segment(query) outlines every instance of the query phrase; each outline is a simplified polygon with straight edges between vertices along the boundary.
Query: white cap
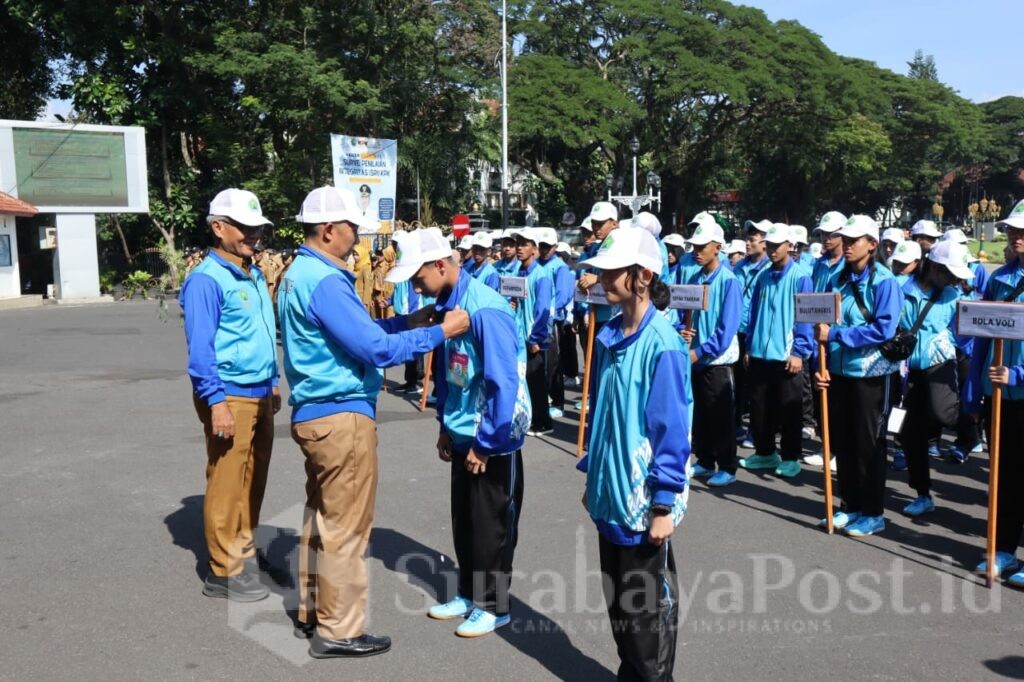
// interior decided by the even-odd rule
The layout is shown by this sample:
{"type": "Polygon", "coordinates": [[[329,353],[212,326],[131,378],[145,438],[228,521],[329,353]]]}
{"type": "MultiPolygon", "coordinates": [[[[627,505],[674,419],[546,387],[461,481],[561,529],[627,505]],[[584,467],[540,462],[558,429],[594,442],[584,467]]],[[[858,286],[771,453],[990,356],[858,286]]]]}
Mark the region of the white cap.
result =
{"type": "Polygon", "coordinates": [[[996,227],[1004,227],[1016,229],[1024,229],[1024,200],[1020,200],[1013,208],[1006,219],[996,222],[996,227]]]}
{"type": "Polygon", "coordinates": [[[853,238],[857,238],[866,236],[877,242],[879,239],[879,229],[876,221],[868,216],[860,214],[856,214],[849,217],[846,222],[838,231],[838,235],[853,238]]]}
{"type": "Polygon", "coordinates": [[[791,241],[791,236],[792,232],[789,225],[781,223],[773,223],[768,229],[765,236],[765,241],[774,244],[779,244],[791,241]]]}
{"type": "Polygon", "coordinates": [[[792,225],[790,228],[790,238],[792,243],[808,245],[808,235],[806,227],[802,225],[792,225]]]}
{"type": "Polygon", "coordinates": [[[619,227],[633,227],[633,218],[626,218],[619,221],[618,224],[619,227]]]}
{"type": "Polygon", "coordinates": [[[313,190],[307,195],[302,204],[300,213],[295,219],[301,223],[317,225],[322,223],[347,222],[362,228],[372,228],[377,226],[377,222],[369,219],[362,215],[362,211],[357,208],[357,201],[354,194],[350,190],[331,186],[325,186],[313,190]]]}
{"type": "Polygon", "coordinates": [[[921,259],[922,255],[922,251],[920,245],[913,241],[906,240],[898,242],[891,258],[892,261],[908,264],[921,259]]]}
{"type": "Polygon", "coordinates": [[[258,198],[252,192],[235,188],[229,188],[218,193],[210,203],[209,216],[224,216],[236,223],[249,227],[260,227],[273,224],[263,216],[258,198]]]}
{"type": "Polygon", "coordinates": [[[684,247],[686,242],[685,238],[681,234],[675,233],[671,233],[662,238],[662,242],[666,244],[680,247],[684,247]]]}
{"type": "Polygon", "coordinates": [[[691,221],[690,224],[697,223],[693,233],[690,238],[686,240],[689,244],[696,245],[704,245],[711,242],[716,242],[720,244],[725,244],[725,239],[724,232],[721,226],[709,215],[705,213],[700,215],[706,215],[712,220],[691,221]]]}
{"type": "Polygon", "coordinates": [[[540,228],[524,227],[520,227],[518,228],[510,228],[509,232],[512,233],[513,238],[520,237],[538,244],[539,235],[537,233],[540,228]]]}
{"type": "Polygon", "coordinates": [[[620,227],[608,235],[602,243],[595,256],[582,262],[581,265],[604,270],[621,268],[638,265],[660,275],[662,268],[662,261],[657,241],[648,231],[637,228],[624,228],[620,227]]]}
{"type": "Polygon", "coordinates": [[[605,201],[598,201],[592,207],[589,216],[582,221],[581,226],[588,230],[593,230],[592,221],[596,221],[602,223],[608,220],[618,220],[618,210],[612,203],[605,201]]]}
{"type": "Polygon", "coordinates": [[[941,237],[941,232],[933,221],[929,220],[918,220],[911,228],[911,237],[918,236],[923,236],[933,238],[937,238],[941,237]]]}
{"type": "Polygon", "coordinates": [[[971,256],[967,246],[953,241],[944,241],[933,246],[928,255],[929,260],[945,266],[956,278],[963,280],[971,280],[975,275],[970,268],[971,256]]]}
{"type": "Polygon", "coordinates": [[[766,219],[756,222],[749,220],[745,221],[744,226],[746,231],[752,230],[756,230],[763,233],[767,233],[773,223],[766,219]]]}
{"type": "Polygon", "coordinates": [[[745,254],[746,250],[745,242],[740,239],[735,239],[730,241],[728,245],[725,248],[726,256],[735,253],[745,254]]]}
{"type": "Polygon", "coordinates": [[[460,250],[470,250],[473,245],[473,239],[471,235],[464,235],[458,243],[457,248],[460,250]]]}
{"type": "Polygon", "coordinates": [[[655,237],[659,237],[662,231],[662,226],[658,218],[653,214],[649,212],[639,212],[633,219],[633,226],[640,228],[645,229],[655,237]]]}
{"type": "Polygon", "coordinates": [[[516,228],[509,228],[499,232],[501,236],[497,237],[501,240],[515,240],[516,228]]]}
{"type": "Polygon", "coordinates": [[[815,229],[822,232],[828,233],[832,233],[838,230],[845,225],[847,221],[847,217],[843,214],[837,211],[829,211],[823,215],[815,229]]]}
{"type": "Polygon", "coordinates": [[[556,253],[565,253],[571,255],[574,253],[571,247],[567,243],[563,241],[559,241],[556,247],[556,253]]]}
{"type": "Polygon", "coordinates": [[[962,244],[967,244],[968,239],[961,228],[953,228],[945,231],[939,241],[951,241],[962,244]]]}
{"type": "Polygon", "coordinates": [[[418,271],[424,263],[432,262],[451,257],[453,249],[438,227],[418,229],[408,233],[406,237],[396,241],[394,247],[397,262],[384,279],[389,282],[395,283],[406,281],[418,271]]]}
{"type": "Polygon", "coordinates": [[[542,228],[532,228],[536,236],[535,240],[538,244],[557,245],[558,241],[557,233],[555,229],[547,227],[542,228]]]}
{"type": "Polygon", "coordinates": [[[809,245],[808,253],[814,258],[818,258],[822,255],[823,246],[819,241],[809,245]]]}
{"type": "Polygon", "coordinates": [[[471,247],[482,247],[488,249],[493,248],[493,239],[490,233],[479,231],[470,235],[471,239],[470,238],[471,247]]]}
{"type": "Polygon", "coordinates": [[[903,232],[900,228],[891,227],[883,230],[881,237],[882,241],[891,241],[895,243],[903,242],[905,239],[903,232]]]}

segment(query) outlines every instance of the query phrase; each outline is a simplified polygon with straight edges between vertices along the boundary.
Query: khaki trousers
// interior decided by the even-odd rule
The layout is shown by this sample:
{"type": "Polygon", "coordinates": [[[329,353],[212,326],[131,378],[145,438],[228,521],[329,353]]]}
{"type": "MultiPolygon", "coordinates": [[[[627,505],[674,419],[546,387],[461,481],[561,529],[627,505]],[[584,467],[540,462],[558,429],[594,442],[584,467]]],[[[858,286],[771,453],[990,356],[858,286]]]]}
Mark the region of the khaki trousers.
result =
{"type": "Polygon", "coordinates": [[[271,397],[251,398],[228,396],[226,401],[235,421],[235,436],[231,439],[218,438],[212,431],[210,407],[193,395],[196,412],[204,428],[208,461],[206,469],[207,486],[204,502],[204,529],[211,573],[219,577],[238,575],[244,571],[244,559],[255,554],[253,531],[257,527],[266,484],[273,442],[273,409],[271,397]]]}
{"type": "Polygon", "coordinates": [[[372,526],[377,480],[377,435],[375,421],[358,413],[345,412],[292,425],[292,435],[306,457],[307,497],[300,543],[298,620],[303,623],[316,623],[319,634],[327,639],[346,639],[363,635],[368,588],[365,552],[372,526]]]}

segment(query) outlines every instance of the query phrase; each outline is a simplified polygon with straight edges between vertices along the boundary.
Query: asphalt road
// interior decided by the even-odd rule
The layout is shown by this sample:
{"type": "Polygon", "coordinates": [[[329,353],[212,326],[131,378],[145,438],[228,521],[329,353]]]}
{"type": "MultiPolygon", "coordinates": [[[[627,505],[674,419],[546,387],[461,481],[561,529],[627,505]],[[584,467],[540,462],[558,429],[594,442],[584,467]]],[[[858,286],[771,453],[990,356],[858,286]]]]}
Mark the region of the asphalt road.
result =
{"type": "MultiPolygon", "coordinates": [[[[368,558],[371,582],[369,630],[394,637],[392,653],[363,661],[313,661],[291,633],[292,579],[303,490],[302,456],[289,436],[287,413],[280,414],[259,540],[275,569],[263,577],[274,593],[260,604],[232,605],[200,594],[206,561],[201,522],[204,456],[200,427],[191,405],[182,331],[177,321],[162,322],[153,302],[53,308],[0,312],[0,678],[14,680],[262,679],[387,680],[609,680],[617,662],[599,588],[596,533],[579,505],[583,479],[575,470],[573,420],[561,419],[554,438],[527,442],[526,494],[514,585],[513,624],[495,635],[467,642],[453,637],[454,624],[429,621],[422,613],[452,585],[447,469],[435,454],[436,422],[405,399],[383,394],[379,406],[381,475],[375,528],[368,558]]],[[[887,502],[889,527],[881,536],[861,541],[825,534],[813,526],[823,512],[821,471],[806,470],[793,481],[741,472],[739,482],[719,493],[695,483],[687,516],[673,539],[680,574],[682,618],[675,676],[682,679],[979,679],[1001,675],[1024,678],[1024,594],[1007,588],[989,591],[969,572],[984,548],[987,472],[985,456],[974,456],[965,466],[935,463],[937,512],[916,522],[898,513],[912,496],[904,474],[892,474],[887,502]]]]}

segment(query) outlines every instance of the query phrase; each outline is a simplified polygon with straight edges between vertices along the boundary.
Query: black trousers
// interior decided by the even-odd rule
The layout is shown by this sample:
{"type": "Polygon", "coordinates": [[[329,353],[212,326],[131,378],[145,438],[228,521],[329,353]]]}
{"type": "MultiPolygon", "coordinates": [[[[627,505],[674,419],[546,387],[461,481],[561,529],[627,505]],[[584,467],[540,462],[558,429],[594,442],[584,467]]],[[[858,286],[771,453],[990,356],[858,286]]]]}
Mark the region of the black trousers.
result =
{"type": "Polygon", "coordinates": [[[742,359],[746,354],[745,334],[738,332],[737,337],[739,349],[739,356],[741,360],[734,364],[735,427],[742,427],[742,418],[748,411],[747,372],[742,359]]]}
{"type": "MultiPolygon", "coordinates": [[[[961,409],[956,428],[957,434],[955,444],[967,454],[981,441],[980,427],[979,423],[961,409]]],[[[957,350],[957,375],[958,385],[962,388],[966,383],[970,366],[970,357],[957,350]]]]}
{"type": "Polygon", "coordinates": [[[526,376],[527,384],[531,399],[532,413],[532,421],[531,430],[536,431],[552,429],[552,422],[548,408],[548,391],[547,350],[541,349],[538,353],[528,353],[526,376]]]}
{"type": "Polygon", "coordinates": [[[734,434],[734,390],[733,369],[731,365],[695,367],[692,373],[692,384],[694,404],[692,430],[693,450],[700,465],[708,469],[718,469],[734,475],[736,468],[737,443],[734,434]]]}
{"type": "Polygon", "coordinates": [[[523,503],[523,463],[521,450],[511,454],[489,457],[484,474],[470,474],[465,468],[466,453],[453,453],[451,465],[451,510],[454,545],[459,568],[459,595],[473,601],[477,607],[500,616],[509,613],[509,591],[514,552],[518,537],[518,525],[523,503]]]}
{"type": "Polygon", "coordinates": [[[924,372],[913,370],[909,373],[906,395],[903,400],[903,407],[907,412],[898,440],[904,452],[909,470],[908,483],[920,496],[929,495],[931,486],[929,457],[927,452],[929,441],[938,424],[931,414],[929,402],[927,379],[924,372]]]}
{"type": "Polygon", "coordinates": [[[801,373],[803,378],[802,393],[802,426],[815,429],[817,425],[817,409],[815,405],[813,384],[812,369],[815,358],[811,357],[804,361],[803,367],[801,373]]]}
{"type": "Polygon", "coordinates": [[[414,386],[421,382],[424,377],[424,359],[422,355],[413,360],[405,363],[404,380],[407,385],[414,386]]]}
{"type": "Polygon", "coordinates": [[[747,371],[747,381],[750,404],[750,424],[756,455],[770,455],[775,451],[776,433],[781,433],[780,454],[785,461],[797,461],[802,451],[802,419],[803,373],[792,374],[786,370],[784,361],[768,361],[751,357],[747,371]]]}
{"type": "MultiPolygon", "coordinates": [[[[997,509],[996,550],[1014,554],[1021,542],[1021,535],[1024,528],[1024,495],[1020,494],[1024,486],[1024,453],[1020,447],[1024,441],[1024,400],[1011,401],[1003,399],[1001,405],[1000,454],[998,477],[999,491],[997,509]]],[[[994,446],[990,442],[989,450],[994,446]]]]}
{"type": "Polygon", "coordinates": [[[886,460],[885,419],[889,404],[889,375],[873,377],[848,377],[832,373],[830,386],[828,390],[831,445],[836,457],[839,488],[847,512],[858,512],[868,516],[883,516],[887,464],[886,460]]]}
{"type": "Polygon", "coordinates": [[[622,681],[660,682],[672,680],[678,625],[678,589],[675,563],[670,541],[659,547],[647,542],[634,546],[617,546],[600,536],[599,550],[605,598],[612,630],[620,661],[616,679],[622,681]]]}
{"type": "Polygon", "coordinates": [[[578,359],[578,355],[576,349],[576,334],[573,325],[569,323],[556,323],[556,327],[559,328],[559,360],[563,377],[570,378],[579,376],[580,372],[578,359]]]}
{"type": "Polygon", "coordinates": [[[564,408],[565,401],[564,380],[561,369],[560,354],[561,333],[559,325],[555,323],[552,336],[549,340],[546,362],[548,393],[547,394],[551,401],[551,406],[560,409],[564,408]]]}

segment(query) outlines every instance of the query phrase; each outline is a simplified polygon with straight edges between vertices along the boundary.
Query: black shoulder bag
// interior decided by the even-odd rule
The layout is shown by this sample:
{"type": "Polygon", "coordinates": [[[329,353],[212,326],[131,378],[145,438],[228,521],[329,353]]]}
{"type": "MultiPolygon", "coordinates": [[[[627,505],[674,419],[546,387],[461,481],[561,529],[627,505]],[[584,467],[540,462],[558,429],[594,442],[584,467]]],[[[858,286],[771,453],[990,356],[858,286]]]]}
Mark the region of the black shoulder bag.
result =
{"type": "MultiPolygon", "coordinates": [[[[916,347],[917,341],[916,336],[924,322],[926,316],[933,304],[941,294],[941,289],[936,289],[910,330],[898,328],[893,338],[882,343],[879,347],[880,353],[887,359],[893,362],[900,362],[910,357],[916,347]]],[[[874,321],[873,315],[868,311],[857,285],[853,282],[851,289],[860,312],[868,324],[874,321]]],[[[874,273],[873,268],[867,284],[870,288],[874,273]]]]}

